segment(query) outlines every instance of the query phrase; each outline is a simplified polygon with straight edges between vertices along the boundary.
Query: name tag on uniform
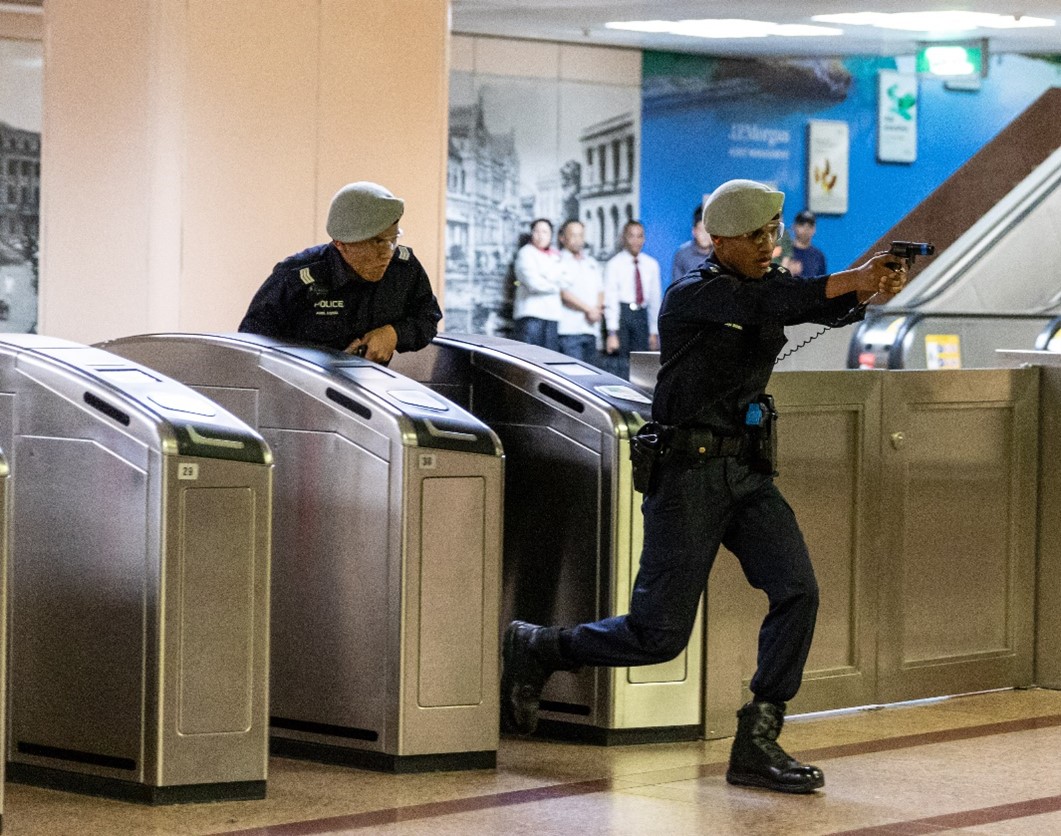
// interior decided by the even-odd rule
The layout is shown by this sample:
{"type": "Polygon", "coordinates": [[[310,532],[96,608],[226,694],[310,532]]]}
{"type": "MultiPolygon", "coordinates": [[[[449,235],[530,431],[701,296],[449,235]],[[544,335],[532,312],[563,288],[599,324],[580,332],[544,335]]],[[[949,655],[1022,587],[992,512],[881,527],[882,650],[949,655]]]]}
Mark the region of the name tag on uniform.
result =
{"type": "Polygon", "coordinates": [[[332,300],[324,299],[314,302],[315,314],[319,316],[333,316],[338,315],[339,311],[344,308],[344,299],[332,300]]]}

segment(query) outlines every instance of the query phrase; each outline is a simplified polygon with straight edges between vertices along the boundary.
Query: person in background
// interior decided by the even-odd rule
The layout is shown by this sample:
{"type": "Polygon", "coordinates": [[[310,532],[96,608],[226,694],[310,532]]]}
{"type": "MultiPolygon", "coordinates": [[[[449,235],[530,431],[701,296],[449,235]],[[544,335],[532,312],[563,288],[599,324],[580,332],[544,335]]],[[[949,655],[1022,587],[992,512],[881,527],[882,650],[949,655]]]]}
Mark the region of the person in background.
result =
{"type": "Polygon", "coordinates": [[[513,309],[513,338],[559,352],[558,325],[562,310],[560,293],[564,279],[561,273],[559,253],[551,247],[554,226],[548,219],[540,218],[531,222],[531,240],[519,250],[515,264],[515,276],[516,284],[513,309]]]}
{"type": "Polygon", "coordinates": [[[645,240],[644,228],[640,221],[630,219],[624,226],[622,232],[622,249],[606,263],[604,279],[604,310],[607,333],[605,344],[606,353],[616,359],[616,373],[622,377],[629,377],[629,356],[631,351],[659,350],[657,321],[661,297],[660,270],[657,260],[642,252],[645,240]]]}
{"type": "Polygon", "coordinates": [[[314,344],[364,356],[380,363],[388,363],[394,352],[416,351],[432,341],[442,314],[425,271],[409,247],[396,243],[403,233],[398,224],[404,212],[404,202],[381,185],[364,181],[345,185],[331,200],[326,228],[332,242],[308,248],[278,263],[254,296],[238,331],[314,344]]]}
{"type": "Polygon", "coordinates": [[[560,263],[564,287],[561,291],[562,308],[558,325],[560,350],[565,354],[591,364],[597,364],[597,335],[603,315],[603,282],[598,262],[584,252],[585,237],[583,224],[577,220],[568,220],[561,226],[558,237],[561,247],[560,263]]]}
{"type": "Polygon", "coordinates": [[[671,282],[675,282],[683,276],[700,266],[713,250],[710,236],[705,229],[702,221],[703,203],[697,205],[693,213],[692,238],[680,246],[676,252],[672,263],[671,282]]]}
{"type": "Polygon", "coordinates": [[[825,785],[821,770],[793,759],[778,743],[787,703],[799,690],[815,627],[820,595],[809,553],[792,510],[774,483],[774,457],[767,442],[776,414],[765,391],[776,359],[786,343],[785,326],[811,321],[839,325],[863,318],[862,304],[877,295],[886,300],[904,287],[907,268],[888,253],[877,254],[860,267],[813,279],[797,279],[770,261],[780,231],[784,194],[752,180],[733,180],[719,186],[705,202],[704,221],[715,251],[702,266],[669,287],[660,312],[661,365],[653,398],[652,421],[631,443],[638,450],[652,447],[660,453],[645,483],[642,505],[644,545],[628,612],[573,627],[541,626],[513,620],[502,640],[501,728],[527,734],[536,729],[542,689],[553,672],[587,665],[623,667],[659,663],[675,658],[687,645],[715,557],[723,544],[736,556],[750,585],[764,592],[769,608],[759,631],[757,669],[749,684],[753,699],[740,709],[726,780],[730,783],[789,793],[809,793],[825,785]]]}
{"type": "Polygon", "coordinates": [[[795,216],[791,253],[786,252],[781,262],[795,277],[815,277],[825,275],[827,271],[825,254],[811,243],[816,230],[816,215],[805,208],[795,216]]]}

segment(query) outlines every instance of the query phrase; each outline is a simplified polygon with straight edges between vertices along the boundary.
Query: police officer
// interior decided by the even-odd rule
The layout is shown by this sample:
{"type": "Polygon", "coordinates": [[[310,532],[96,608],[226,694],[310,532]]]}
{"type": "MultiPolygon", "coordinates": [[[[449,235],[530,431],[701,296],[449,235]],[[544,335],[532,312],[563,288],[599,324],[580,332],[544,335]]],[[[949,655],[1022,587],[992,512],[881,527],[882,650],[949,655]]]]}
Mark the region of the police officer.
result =
{"type": "Polygon", "coordinates": [[[761,443],[770,406],[763,393],[785,339],[784,326],[810,321],[839,325],[862,317],[861,303],[876,295],[885,300],[903,288],[907,269],[892,256],[880,253],[858,268],[812,279],[796,279],[770,260],[781,229],[783,194],[755,181],[735,180],[720,185],[705,202],[703,218],[715,250],[703,265],[669,287],[660,310],[661,365],[652,408],[664,451],[643,500],[644,546],[628,614],[566,629],[511,622],[503,638],[502,723],[507,730],[527,733],[535,729],[541,691],[551,672],[587,665],[628,666],[658,663],[674,658],[686,646],[710,569],[720,544],[735,553],[750,584],[766,593],[770,606],[759,634],[758,667],[750,686],[755,699],[740,709],[727,777],[728,782],[793,793],[809,793],[825,784],[821,769],[795,761],[777,743],[787,702],[798,692],[812,637],[818,605],[818,588],[808,553],[793,513],[773,483],[773,462],[761,443]]]}
{"type": "Polygon", "coordinates": [[[363,355],[374,362],[388,363],[395,351],[403,352],[423,348],[435,337],[442,314],[425,271],[410,248],[396,243],[403,232],[398,225],[405,203],[380,184],[357,181],[342,188],[331,201],[326,228],[332,242],[307,249],[280,262],[255,295],[238,330],[309,343],[363,355]]]}

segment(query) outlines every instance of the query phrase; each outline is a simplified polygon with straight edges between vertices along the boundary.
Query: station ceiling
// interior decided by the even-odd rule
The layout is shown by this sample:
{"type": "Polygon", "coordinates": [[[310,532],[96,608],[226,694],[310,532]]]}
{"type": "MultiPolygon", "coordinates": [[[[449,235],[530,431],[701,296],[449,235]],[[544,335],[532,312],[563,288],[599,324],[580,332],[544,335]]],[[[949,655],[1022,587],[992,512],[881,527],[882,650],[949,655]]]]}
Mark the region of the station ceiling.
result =
{"type": "MultiPolygon", "coordinates": [[[[495,36],[730,56],[769,56],[901,55],[915,53],[921,43],[988,39],[988,53],[1061,53],[1061,4],[1056,0],[974,0],[970,2],[847,2],[843,0],[820,0],[816,3],[746,0],[521,0],[452,0],[452,29],[454,33],[495,36]],[[885,13],[939,11],[968,11],[1052,21],[1053,26],[916,31],[816,21],[815,16],[871,11],[885,13]],[[840,35],[775,35],[727,39],[683,36],[662,32],[642,32],[605,28],[608,22],[702,20],[734,19],[759,21],[776,24],[826,27],[843,30],[840,35]]],[[[717,34],[718,25],[706,24],[703,31],[717,34]]]]}

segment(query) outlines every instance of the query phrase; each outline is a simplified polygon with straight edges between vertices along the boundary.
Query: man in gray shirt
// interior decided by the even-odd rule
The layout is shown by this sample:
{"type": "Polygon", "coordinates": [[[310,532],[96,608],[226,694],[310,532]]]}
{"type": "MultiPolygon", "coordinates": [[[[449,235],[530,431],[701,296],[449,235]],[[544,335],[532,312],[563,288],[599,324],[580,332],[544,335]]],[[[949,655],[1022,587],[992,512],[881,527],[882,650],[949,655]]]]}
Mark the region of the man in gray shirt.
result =
{"type": "Polygon", "coordinates": [[[692,239],[682,244],[676,252],[673,260],[671,276],[671,283],[675,282],[691,271],[699,267],[708,256],[712,254],[713,249],[710,236],[707,232],[702,222],[703,208],[699,203],[693,212],[692,239]]]}

